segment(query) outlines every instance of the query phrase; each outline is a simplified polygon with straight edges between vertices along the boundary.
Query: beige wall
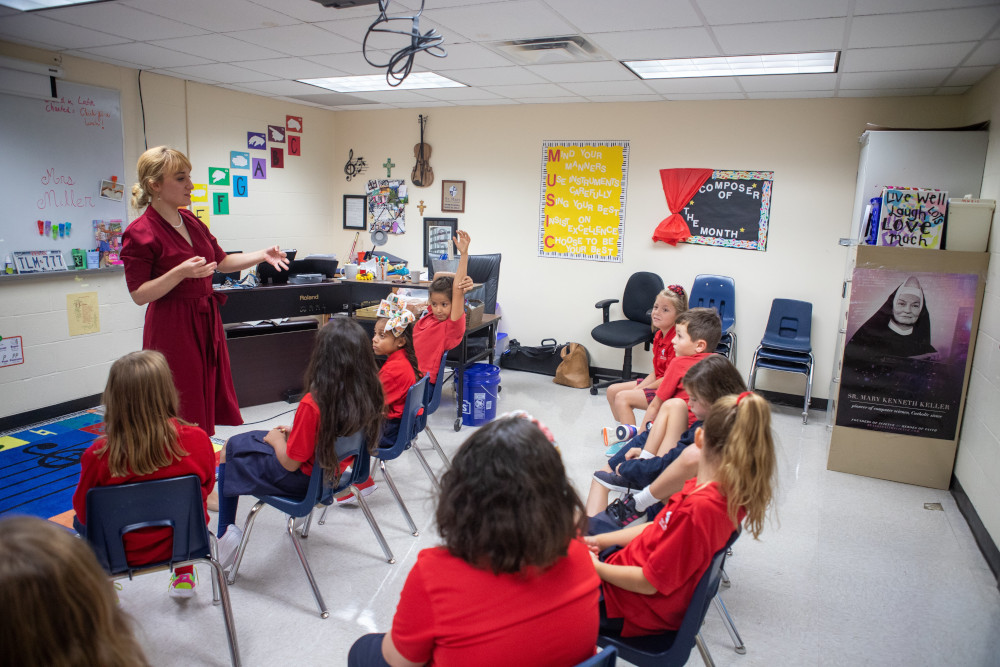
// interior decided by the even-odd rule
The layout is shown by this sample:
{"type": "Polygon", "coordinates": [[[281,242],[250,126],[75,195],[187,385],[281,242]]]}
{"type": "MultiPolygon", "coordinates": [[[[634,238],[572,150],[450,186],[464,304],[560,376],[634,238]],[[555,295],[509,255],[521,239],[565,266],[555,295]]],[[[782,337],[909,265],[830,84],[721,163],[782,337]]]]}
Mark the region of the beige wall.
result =
{"type": "MultiPolygon", "coordinates": [[[[995,543],[1000,545],[1000,411],[996,410],[1000,402],[1000,237],[995,217],[990,242],[990,264],[966,408],[963,420],[954,474],[962,485],[995,543]]],[[[967,122],[990,120],[994,128],[1000,126],[1000,72],[995,71],[990,77],[980,84],[968,95],[967,122]]],[[[992,132],[989,143],[982,192],[982,197],[1000,200],[1000,133],[992,132]]]]}

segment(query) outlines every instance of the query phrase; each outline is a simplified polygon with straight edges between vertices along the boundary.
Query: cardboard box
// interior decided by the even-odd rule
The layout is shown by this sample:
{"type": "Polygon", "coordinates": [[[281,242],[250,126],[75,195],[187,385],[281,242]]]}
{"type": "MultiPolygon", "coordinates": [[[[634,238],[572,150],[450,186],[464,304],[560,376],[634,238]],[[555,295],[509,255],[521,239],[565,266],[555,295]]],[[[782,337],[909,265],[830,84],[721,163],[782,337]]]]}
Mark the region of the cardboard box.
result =
{"type": "Polygon", "coordinates": [[[467,329],[475,327],[482,323],[485,305],[482,301],[473,300],[466,303],[465,307],[466,321],[467,329]]]}

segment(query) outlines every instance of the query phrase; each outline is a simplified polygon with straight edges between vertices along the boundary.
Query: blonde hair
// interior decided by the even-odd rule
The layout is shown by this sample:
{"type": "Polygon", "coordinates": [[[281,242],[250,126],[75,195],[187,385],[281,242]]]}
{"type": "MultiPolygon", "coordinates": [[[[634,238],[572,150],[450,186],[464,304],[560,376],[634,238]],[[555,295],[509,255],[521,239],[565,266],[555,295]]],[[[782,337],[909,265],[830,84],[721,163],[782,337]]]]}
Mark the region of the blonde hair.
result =
{"type": "Polygon", "coordinates": [[[117,667],[146,666],[148,662],[133,635],[129,619],[118,605],[112,585],[85,541],[74,537],[66,530],[52,523],[35,517],[15,516],[0,520],[0,609],[5,610],[4,621],[0,625],[0,665],[44,665],[60,667],[92,666],[117,667]]]}
{"type": "MultiPolygon", "coordinates": [[[[678,285],[670,285],[669,287],[662,290],[657,294],[657,298],[662,297],[668,299],[674,307],[677,317],[688,309],[688,299],[683,287],[678,285]],[[680,292],[675,292],[670,288],[677,288],[680,292]]],[[[655,332],[657,329],[655,325],[651,325],[653,331],[655,332]]]]}
{"type": "Polygon", "coordinates": [[[164,178],[183,169],[191,170],[192,166],[188,158],[178,150],[163,145],[146,150],[140,157],[137,164],[138,181],[133,185],[131,203],[133,209],[139,210],[149,205],[153,199],[151,185],[162,182],[164,178]]]}
{"type": "Polygon", "coordinates": [[[738,510],[742,507],[746,512],[745,526],[756,539],[762,531],[765,513],[773,498],[773,479],[776,466],[776,459],[772,434],[770,405],[763,397],[751,392],[745,392],[739,396],[729,395],[716,400],[704,422],[705,456],[710,460],[719,461],[715,479],[726,498],[729,515],[736,524],[738,510]]]}
{"type": "Polygon", "coordinates": [[[125,355],[112,364],[103,397],[105,408],[105,436],[102,446],[94,452],[99,457],[106,457],[109,470],[114,477],[150,474],[187,454],[180,445],[177,430],[172,420],[178,417],[178,396],[165,357],[157,351],[144,350],[125,355]]]}

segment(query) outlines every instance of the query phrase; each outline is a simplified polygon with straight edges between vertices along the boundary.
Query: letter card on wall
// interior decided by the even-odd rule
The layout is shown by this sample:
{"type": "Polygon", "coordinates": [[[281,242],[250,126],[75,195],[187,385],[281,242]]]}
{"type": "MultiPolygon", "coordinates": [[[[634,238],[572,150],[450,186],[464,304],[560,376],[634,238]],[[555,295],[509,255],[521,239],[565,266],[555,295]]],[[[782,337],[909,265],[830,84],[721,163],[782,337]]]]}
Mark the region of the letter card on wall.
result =
{"type": "Polygon", "coordinates": [[[540,214],[538,240],[538,256],[622,263],[623,247],[629,141],[543,141],[540,214]]]}

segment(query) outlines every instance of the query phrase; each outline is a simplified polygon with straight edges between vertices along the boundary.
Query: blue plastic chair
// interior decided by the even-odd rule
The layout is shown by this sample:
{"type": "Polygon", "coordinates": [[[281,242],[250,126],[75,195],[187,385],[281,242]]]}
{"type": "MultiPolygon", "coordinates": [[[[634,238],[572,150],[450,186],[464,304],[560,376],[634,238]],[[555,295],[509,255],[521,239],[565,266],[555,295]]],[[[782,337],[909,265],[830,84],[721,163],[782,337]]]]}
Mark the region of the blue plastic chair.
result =
{"type": "Polygon", "coordinates": [[[427,379],[425,375],[408,390],[397,438],[392,447],[379,447],[374,454],[381,469],[386,482],[390,489],[414,536],[418,536],[419,532],[398,491],[386,467],[386,462],[398,458],[402,453],[411,448],[436,489],[440,488],[439,483],[419,449],[411,446],[413,440],[416,436],[416,422],[417,414],[422,407],[426,391],[427,379]]]}
{"type": "Polygon", "coordinates": [[[778,298],[773,300],[765,332],[763,337],[754,354],[751,366],[748,388],[753,391],[758,368],[787,372],[800,373],[806,375],[806,384],[802,416],[804,424],[808,422],[808,411],[811,398],[814,358],[811,352],[811,328],[812,304],[804,301],[778,298]]]}
{"type": "Polygon", "coordinates": [[[300,532],[302,540],[308,537],[312,512],[317,504],[330,505],[335,494],[348,488],[354,493],[389,562],[393,564],[394,558],[364,499],[356,485],[368,479],[370,460],[361,432],[338,438],[335,444],[338,462],[354,456],[350,475],[343,476],[336,487],[325,485],[323,469],[318,463],[314,464],[307,490],[302,498],[282,496],[260,495],[257,502],[250,511],[245,522],[242,537],[234,564],[229,573],[229,584],[235,582],[257,515],[266,504],[288,514],[287,531],[309,582],[319,608],[321,618],[328,618],[329,613],[315,580],[299,539],[295,533],[296,519],[305,519],[300,532]]]}
{"type": "Polygon", "coordinates": [[[213,603],[222,605],[232,665],[240,665],[240,659],[228,588],[223,570],[216,556],[214,540],[207,528],[200,479],[193,474],[179,477],[151,480],[119,485],[92,488],[87,492],[86,503],[87,514],[86,539],[93,549],[98,561],[113,580],[181,566],[199,562],[208,563],[212,569],[213,603]],[[173,529],[173,552],[169,560],[132,567],[128,565],[123,540],[125,534],[149,527],[169,527],[173,529]]]}
{"type": "Polygon", "coordinates": [[[708,307],[713,308],[719,313],[722,324],[722,337],[715,351],[726,356],[735,364],[737,343],[734,329],[735,319],[735,282],[731,277],[707,274],[701,274],[696,277],[689,296],[689,307],[708,307]]]}
{"type": "Polygon", "coordinates": [[[592,657],[583,662],[578,663],[577,667],[615,667],[617,660],[617,649],[613,646],[604,647],[592,657]]]}
{"type": "Polygon", "coordinates": [[[447,467],[451,465],[449,459],[430,428],[428,421],[429,416],[435,412],[440,405],[446,367],[446,362],[449,351],[445,351],[442,356],[441,361],[435,383],[432,385],[428,382],[425,394],[423,412],[416,417],[416,434],[426,433],[436,451],[447,467]]]}
{"type": "Polygon", "coordinates": [[[712,600],[717,594],[721,578],[722,569],[728,550],[739,536],[740,532],[738,528],[731,536],[725,546],[714,554],[709,566],[696,587],[679,629],[661,634],[635,637],[624,637],[608,635],[598,635],[598,646],[614,646],[622,659],[640,667],[651,665],[669,665],[682,666],[688,661],[692,647],[697,646],[706,665],[714,665],[711,655],[700,634],[700,628],[712,600]]]}

